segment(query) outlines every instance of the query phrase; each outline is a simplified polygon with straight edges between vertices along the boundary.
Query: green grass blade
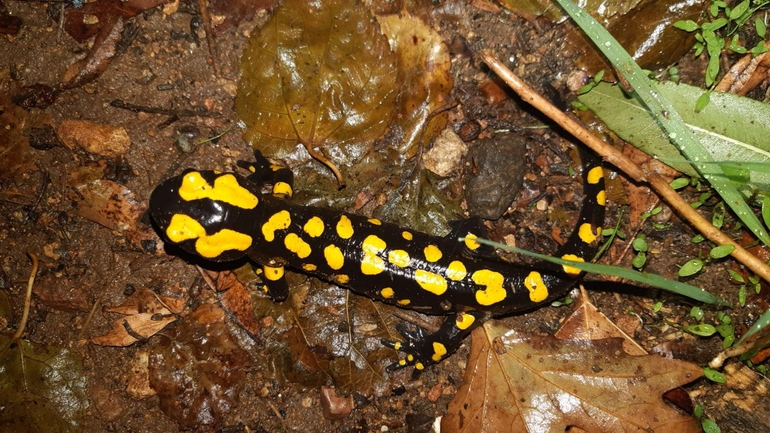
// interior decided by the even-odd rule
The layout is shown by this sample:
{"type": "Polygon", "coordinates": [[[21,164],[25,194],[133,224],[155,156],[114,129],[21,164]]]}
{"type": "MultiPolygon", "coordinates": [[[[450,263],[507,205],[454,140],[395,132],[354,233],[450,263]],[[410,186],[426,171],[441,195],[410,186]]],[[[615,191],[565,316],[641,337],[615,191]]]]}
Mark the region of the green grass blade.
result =
{"type": "MultiPolygon", "coordinates": [[[[597,274],[614,276],[641,283],[687,297],[700,302],[722,306],[731,306],[729,302],[719,297],[713,295],[697,287],[665,278],[659,275],[641,272],[614,266],[572,261],[536,253],[479,238],[477,242],[516,253],[532,257],[560,265],[565,265],[577,268],[582,271],[597,274]]],[[[463,243],[464,238],[458,240],[463,243]]]]}
{"type": "Polygon", "coordinates": [[[766,245],[770,245],[770,237],[739,192],[723,172],[719,165],[703,163],[713,161],[710,155],[695,138],[678,113],[667,99],[662,96],[653,83],[631,57],[603,27],[585,12],[568,0],[555,0],[581,28],[613,65],[618,73],[622,75],[635,91],[635,96],[639,98],[656,120],[662,131],[689,161],[692,161],[695,168],[713,187],[747,227],[766,245]]]}

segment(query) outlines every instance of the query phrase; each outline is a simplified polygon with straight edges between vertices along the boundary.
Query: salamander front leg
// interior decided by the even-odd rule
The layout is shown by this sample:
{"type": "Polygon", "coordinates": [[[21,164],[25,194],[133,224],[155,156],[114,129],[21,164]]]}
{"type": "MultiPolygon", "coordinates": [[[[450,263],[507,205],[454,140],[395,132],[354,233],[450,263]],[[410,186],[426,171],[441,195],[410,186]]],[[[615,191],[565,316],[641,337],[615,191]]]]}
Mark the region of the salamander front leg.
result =
{"type": "Polygon", "coordinates": [[[382,339],[382,344],[406,354],[406,357],[388,366],[389,370],[401,369],[411,365],[415,367],[411,378],[416,379],[427,366],[438,363],[457,349],[465,337],[477,327],[484,323],[490,317],[487,313],[476,311],[467,311],[469,312],[456,313],[447,317],[439,329],[434,334],[427,335],[423,329],[419,327],[414,331],[407,330],[402,325],[398,325],[397,329],[406,340],[401,342],[382,339]]]}
{"type": "Polygon", "coordinates": [[[268,185],[272,185],[272,194],[282,198],[290,198],[293,194],[293,172],[289,169],[285,167],[271,163],[268,159],[263,156],[259,150],[254,150],[254,161],[252,162],[241,160],[237,161],[237,165],[242,168],[248,170],[250,174],[247,179],[261,187],[268,185]]]}

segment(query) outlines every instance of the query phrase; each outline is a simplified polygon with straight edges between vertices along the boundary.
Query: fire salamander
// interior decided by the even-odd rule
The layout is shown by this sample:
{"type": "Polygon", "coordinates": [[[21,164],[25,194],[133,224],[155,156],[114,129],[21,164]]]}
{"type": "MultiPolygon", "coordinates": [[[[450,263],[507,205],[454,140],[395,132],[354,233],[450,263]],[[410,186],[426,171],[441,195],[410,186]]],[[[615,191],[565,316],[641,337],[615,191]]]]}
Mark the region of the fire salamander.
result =
{"type": "MultiPolygon", "coordinates": [[[[457,224],[448,236],[438,237],[407,229],[375,219],[326,208],[296,205],[291,203],[293,174],[288,169],[272,164],[257,151],[255,163],[238,162],[251,173],[246,177],[233,173],[189,170],[160,184],[153,192],[150,201],[150,212],[164,238],[188,252],[212,261],[232,261],[245,256],[260,265],[270,298],[279,302],[288,296],[288,287],[283,275],[287,267],[334,283],[376,300],[429,314],[445,315],[446,319],[438,331],[429,335],[419,327],[415,332],[398,326],[405,342],[382,340],[383,344],[405,354],[404,358],[389,366],[391,370],[413,365],[415,377],[428,366],[439,362],[453,352],[470,332],[492,317],[536,308],[564,295],[580,273],[576,268],[540,263],[534,268],[500,261],[492,250],[473,240],[486,235],[481,219],[469,219],[457,224]],[[263,189],[271,187],[273,193],[262,193],[263,189]]],[[[602,169],[596,157],[583,154],[585,197],[575,230],[554,255],[570,260],[588,261],[595,252],[604,216],[605,196],[602,169]]]]}

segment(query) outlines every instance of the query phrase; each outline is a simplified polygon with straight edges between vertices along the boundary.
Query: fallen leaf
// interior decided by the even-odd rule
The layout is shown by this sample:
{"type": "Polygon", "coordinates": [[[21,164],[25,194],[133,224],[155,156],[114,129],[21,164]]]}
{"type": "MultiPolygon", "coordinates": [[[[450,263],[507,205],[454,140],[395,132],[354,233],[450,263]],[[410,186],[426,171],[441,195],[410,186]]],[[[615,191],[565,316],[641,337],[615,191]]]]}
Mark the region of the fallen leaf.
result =
{"type": "Polygon", "coordinates": [[[0,335],[0,380],[0,430],[11,432],[80,432],[85,430],[86,410],[90,407],[86,390],[88,383],[87,378],[83,371],[82,360],[71,351],[53,346],[47,346],[20,340],[9,347],[10,339],[0,335]]]}
{"type": "Polygon", "coordinates": [[[489,323],[472,334],[472,350],[462,387],[450,404],[442,423],[442,432],[536,431],[541,432],[563,432],[572,426],[591,432],[700,432],[700,427],[693,417],[683,415],[666,404],[661,397],[664,392],[695,380],[702,375],[701,367],[682,361],[665,359],[656,355],[630,356],[624,352],[618,339],[589,341],[575,340],[559,340],[552,337],[524,337],[493,322],[489,323]]]}
{"type": "Polygon", "coordinates": [[[176,321],[176,314],[181,313],[187,300],[183,298],[179,298],[164,296],[159,296],[147,288],[139,288],[121,304],[114,306],[104,306],[104,312],[115,313],[125,316],[114,320],[110,331],[104,335],[92,337],[91,341],[98,345],[125,347],[140,341],[145,341],[163,329],[169,324],[176,321]]]}
{"type": "Polygon", "coordinates": [[[166,415],[175,420],[181,429],[216,427],[225,415],[237,406],[245,375],[244,369],[249,357],[247,352],[240,348],[229,332],[225,312],[214,304],[203,304],[187,317],[165,338],[152,339],[148,368],[151,388],[157,392],[161,409],[166,415]]]}
{"type": "Polygon", "coordinates": [[[77,214],[112,230],[123,232],[137,230],[137,223],[147,208],[147,203],[137,198],[131,190],[115,182],[103,179],[99,179],[89,183],[76,186],[78,194],[73,199],[78,203],[77,214]]]}
{"type": "Polygon", "coordinates": [[[82,120],[63,120],[57,129],[57,133],[64,145],[71,149],[82,149],[87,152],[102,156],[114,158],[125,155],[130,146],[130,139],[126,130],[121,126],[115,126],[82,120]]]}
{"type": "Polygon", "coordinates": [[[383,134],[391,120],[399,87],[397,81],[396,56],[392,53],[387,40],[363,3],[333,0],[310,3],[298,0],[287,0],[262,29],[251,37],[242,57],[240,82],[235,109],[247,126],[244,135],[246,141],[259,145],[268,155],[282,157],[292,152],[299,141],[310,151],[318,147],[337,165],[362,157],[370,151],[374,139],[383,134]]]}

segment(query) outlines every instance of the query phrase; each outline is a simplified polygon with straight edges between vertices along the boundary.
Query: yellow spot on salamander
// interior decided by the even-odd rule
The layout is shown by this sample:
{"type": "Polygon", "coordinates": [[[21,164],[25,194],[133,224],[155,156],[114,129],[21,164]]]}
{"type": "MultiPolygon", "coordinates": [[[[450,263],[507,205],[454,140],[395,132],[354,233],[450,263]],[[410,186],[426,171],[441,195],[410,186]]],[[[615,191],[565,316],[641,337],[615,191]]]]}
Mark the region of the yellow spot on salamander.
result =
{"type": "Polygon", "coordinates": [[[176,244],[186,240],[197,239],[195,245],[195,249],[198,254],[205,258],[214,258],[229,250],[233,250],[244,251],[250,247],[252,243],[252,238],[248,235],[227,229],[224,229],[212,235],[207,235],[203,226],[192,218],[188,216],[180,214],[174,214],[166,231],[167,238],[176,244]]]}
{"type": "Polygon", "coordinates": [[[545,300],[548,296],[548,290],[543,281],[541,274],[533,270],[525,279],[524,284],[530,293],[530,300],[533,302],[541,302],[545,300]]]}
{"type": "Polygon", "coordinates": [[[312,250],[311,246],[296,234],[294,233],[290,233],[285,236],[284,243],[288,250],[296,254],[299,258],[303,259],[307,257],[311,254],[312,250]]]}
{"type": "Polygon", "coordinates": [[[415,271],[415,281],[425,290],[438,295],[442,295],[447,289],[447,283],[446,279],[439,275],[434,273],[419,269],[415,271]]]}
{"type": "Polygon", "coordinates": [[[593,232],[591,224],[587,223],[583,223],[579,228],[578,234],[581,240],[586,243],[589,244],[593,243],[598,237],[600,234],[602,230],[598,229],[596,234],[593,232]]]}
{"type": "Polygon", "coordinates": [[[347,284],[350,280],[349,276],[345,274],[338,274],[333,277],[336,282],[340,284],[347,284]]]}
{"type": "Polygon", "coordinates": [[[183,200],[188,201],[197,200],[207,198],[213,200],[220,201],[245,209],[254,209],[258,203],[258,198],[253,194],[239,184],[235,176],[231,174],[222,175],[216,178],[213,187],[203,178],[200,172],[194,171],[186,174],[178,191],[179,195],[183,200]]]}
{"type": "Polygon", "coordinates": [[[438,261],[443,255],[440,249],[435,245],[429,244],[424,250],[425,257],[427,261],[432,263],[438,261]]]}
{"type": "Polygon", "coordinates": [[[402,234],[402,236],[405,240],[410,241],[413,239],[413,234],[407,231],[403,231],[402,234]]]}
{"type": "Polygon", "coordinates": [[[602,190],[598,192],[596,196],[596,200],[599,205],[604,206],[606,205],[606,194],[605,190],[602,190]]]}
{"type": "Polygon", "coordinates": [[[273,195],[287,197],[292,197],[293,193],[292,186],[285,182],[276,182],[273,186],[272,191],[273,195]]]}
{"type": "Polygon", "coordinates": [[[346,215],[342,215],[339,220],[336,226],[336,230],[339,237],[343,239],[348,239],[353,236],[354,232],[350,219],[346,215]]]}
{"type": "Polygon", "coordinates": [[[477,239],[477,236],[473,234],[468,234],[465,238],[464,242],[467,248],[471,250],[476,250],[482,245],[474,240],[477,239]]]}
{"type": "Polygon", "coordinates": [[[467,271],[463,263],[459,261],[452,261],[448,266],[446,270],[445,275],[451,280],[455,281],[459,281],[463,279],[467,275],[467,271]]]}
{"type": "Polygon", "coordinates": [[[434,353],[432,356],[433,361],[439,362],[443,357],[443,356],[447,354],[447,350],[445,346],[442,344],[438,342],[433,342],[433,347],[434,353]]]}
{"type": "Polygon", "coordinates": [[[394,290],[388,286],[380,291],[381,296],[386,299],[389,299],[393,297],[394,295],[394,290]]]}
{"type": "Polygon", "coordinates": [[[291,218],[289,212],[285,210],[282,210],[271,216],[266,223],[263,224],[262,229],[263,236],[266,241],[271,242],[275,239],[275,230],[282,230],[288,228],[291,223],[291,218]]]}
{"type": "Polygon", "coordinates": [[[388,261],[394,265],[402,268],[408,266],[410,262],[410,256],[406,251],[402,250],[392,250],[388,252],[388,261]]]}
{"type": "MultiPolygon", "coordinates": [[[[573,266],[563,265],[564,272],[572,276],[578,276],[581,271],[573,266]]],[[[564,254],[561,258],[565,260],[569,260],[579,262],[584,262],[584,259],[573,254],[564,254]]]]}
{"type": "Polygon", "coordinates": [[[601,180],[603,176],[603,172],[602,167],[598,166],[593,168],[588,172],[587,178],[587,182],[590,184],[596,184],[601,180]]]}
{"type": "Polygon", "coordinates": [[[476,271],[472,275],[472,281],[478,285],[487,287],[486,289],[476,291],[476,301],[481,305],[488,306],[500,302],[505,299],[507,295],[506,291],[502,286],[504,279],[503,275],[498,272],[484,269],[476,271]]]}
{"type": "Polygon", "coordinates": [[[422,363],[418,362],[415,365],[415,369],[420,370],[424,370],[424,365],[422,363]]]}
{"type": "Polygon", "coordinates": [[[398,362],[399,365],[403,367],[404,366],[406,366],[406,360],[402,359],[401,358],[398,362]]]}
{"type": "Polygon", "coordinates": [[[312,216],[306,223],[303,228],[306,233],[313,238],[321,236],[324,230],[324,223],[322,219],[316,216],[312,216]]]}
{"type": "Polygon", "coordinates": [[[475,322],[476,318],[472,314],[460,313],[456,319],[456,324],[457,328],[461,330],[465,330],[469,328],[475,322]]]}
{"type": "Polygon", "coordinates": [[[281,166],[276,164],[271,164],[270,167],[271,170],[274,171],[279,171],[285,168],[281,166]]]}
{"type": "Polygon", "coordinates": [[[385,261],[377,255],[386,249],[386,243],[380,238],[374,235],[369,235],[364,240],[362,244],[363,256],[361,260],[361,272],[366,275],[376,275],[384,271],[385,267],[385,261]]]}
{"type": "Polygon", "coordinates": [[[412,302],[408,299],[401,299],[403,300],[398,300],[397,303],[402,306],[406,306],[410,304],[412,302]]]}
{"type": "Polygon", "coordinates": [[[382,223],[379,219],[373,218],[371,218],[367,221],[374,225],[381,225],[382,223]]]}
{"type": "Polygon", "coordinates": [[[401,342],[395,342],[394,347],[395,350],[400,350],[401,348],[401,342]]]}
{"type": "Polygon", "coordinates": [[[327,246],[324,250],[324,256],[330,268],[334,270],[338,270],[342,268],[344,264],[344,256],[340,248],[333,244],[327,246]]]}
{"type": "Polygon", "coordinates": [[[274,267],[268,266],[263,266],[264,275],[266,279],[272,281],[276,281],[280,279],[284,276],[284,270],[283,266],[274,267]]]}
{"type": "Polygon", "coordinates": [[[317,266],[316,265],[307,263],[302,265],[303,270],[307,271],[308,272],[312,272],[317,270],[317,266]]]}

